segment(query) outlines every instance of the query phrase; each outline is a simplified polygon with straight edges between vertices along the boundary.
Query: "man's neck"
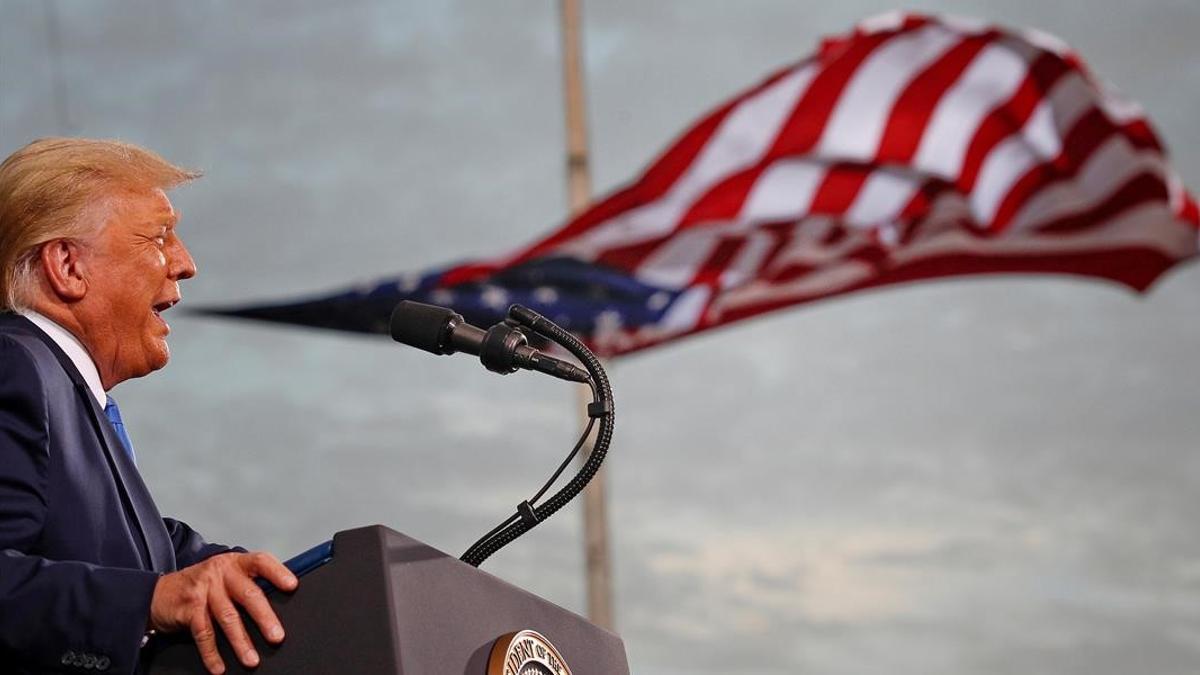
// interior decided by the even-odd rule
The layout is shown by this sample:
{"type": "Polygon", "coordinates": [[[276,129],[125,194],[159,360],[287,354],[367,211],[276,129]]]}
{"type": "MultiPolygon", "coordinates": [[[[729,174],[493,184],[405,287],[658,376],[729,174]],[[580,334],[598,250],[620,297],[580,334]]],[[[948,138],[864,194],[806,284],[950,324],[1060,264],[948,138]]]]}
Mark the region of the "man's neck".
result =
{"type": "Polygon", "coordinates": [[[103,408],[106,402],[106,393],[96,365],[88,351],[77,336],[59,322],[34,309],[17,311],[33,323],[56,343],[70,359],[82,376],[90,391],[103,408]]]}

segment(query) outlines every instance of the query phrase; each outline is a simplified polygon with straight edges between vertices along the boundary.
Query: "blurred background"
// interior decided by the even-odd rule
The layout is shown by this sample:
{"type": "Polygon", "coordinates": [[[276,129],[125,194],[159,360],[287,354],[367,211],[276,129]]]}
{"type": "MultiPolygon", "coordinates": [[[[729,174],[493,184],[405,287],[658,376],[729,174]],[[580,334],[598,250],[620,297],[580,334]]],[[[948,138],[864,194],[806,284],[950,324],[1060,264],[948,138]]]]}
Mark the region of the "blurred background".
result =
{"type": "MultiPolygon", "coordinates": [[[[1174,269],[1144,298],[1112,285],[1054,277],[952,279],[856,295],[785,311],[618,360],[611,367],[619,416],[609,466],[617,625],[637,675],[810,673],[1194,673],[1200,660],[1200,456],[1200,358],[1200,266],[1174,269]]],[[[308,294],[391,274],[510,251],[566,219],[558,4],[549,0],[503,2],[0,0],[0,156],[46,134],[116,137],[147,146],[207,177],[171,194],[201,274],[184,286],[185,304],[227,304],[308,294]]],[[[437,359],[382,339],[174,314],[171,366],[116,390],[158,506],[216,539],[290,556],[349,527],[381,522],[456,555],[534,491],[574,441],[578,423],[572,386],[527,374],[495,378],[469,359],[437,359]]],[[[585,1],[583,26],[594,183],[598,195],[625,183],[703,111],[814,49],[819,39],[893,6],[867,0],[832,2],[585,1]]],[[[1200,167],[1195,120],[1200,107],[1200,6],[1191,0],[1058,2],[912,2],[909,8],[1040,28],[1064,38],[1105,78],[1146,107],[1185,182],[1196,188],[1200,167]]],[[[487,562],[484,569],[578,612],[584,600],[579,507],[575,504],[487,562]]]]}

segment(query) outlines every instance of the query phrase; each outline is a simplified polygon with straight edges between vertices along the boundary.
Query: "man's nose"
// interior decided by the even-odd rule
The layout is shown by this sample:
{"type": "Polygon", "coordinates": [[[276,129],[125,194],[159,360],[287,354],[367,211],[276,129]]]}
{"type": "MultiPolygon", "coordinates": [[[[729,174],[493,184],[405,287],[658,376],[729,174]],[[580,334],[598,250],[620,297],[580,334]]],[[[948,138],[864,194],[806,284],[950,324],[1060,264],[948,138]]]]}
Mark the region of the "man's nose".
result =
{"type": "Polygon", "coordinates": [[[188,250],[181,240],[176,239],[170,258],[171,264],[170,273],[172,278],[179,280],[192,278],[197,274],[197,270],[195,263],[188,250]]]}

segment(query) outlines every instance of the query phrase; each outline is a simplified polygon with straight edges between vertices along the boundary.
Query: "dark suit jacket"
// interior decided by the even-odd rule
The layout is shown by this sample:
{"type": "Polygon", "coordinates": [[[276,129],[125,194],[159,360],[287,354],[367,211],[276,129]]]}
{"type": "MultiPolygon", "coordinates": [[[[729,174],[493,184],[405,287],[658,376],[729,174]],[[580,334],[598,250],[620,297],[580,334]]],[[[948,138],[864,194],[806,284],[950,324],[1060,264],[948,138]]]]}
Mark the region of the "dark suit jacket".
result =
{"type": "Polygon", "coordinates": [[[44,333],[24,317],[0,313],[0,672],[135,673],[156,578],[229,549],[208,543],[182,522],[162,518],[137,470],[85,382],[66,354],[44,333]]]}

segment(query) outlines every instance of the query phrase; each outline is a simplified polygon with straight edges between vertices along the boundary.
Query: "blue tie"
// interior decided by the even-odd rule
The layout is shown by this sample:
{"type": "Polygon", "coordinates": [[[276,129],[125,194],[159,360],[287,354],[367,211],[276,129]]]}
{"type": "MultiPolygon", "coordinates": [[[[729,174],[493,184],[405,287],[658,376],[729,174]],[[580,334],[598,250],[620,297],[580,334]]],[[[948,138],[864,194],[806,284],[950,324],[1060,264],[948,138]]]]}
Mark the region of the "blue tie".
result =
{"type": "Polygon", "coordinates": [[[104,412],[114,428],[126,452],[130,458],[136,465],[136,457],[130,440],[125,429],[117,403],[111,396],[107,396],[104,412]]]}

